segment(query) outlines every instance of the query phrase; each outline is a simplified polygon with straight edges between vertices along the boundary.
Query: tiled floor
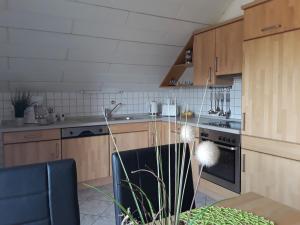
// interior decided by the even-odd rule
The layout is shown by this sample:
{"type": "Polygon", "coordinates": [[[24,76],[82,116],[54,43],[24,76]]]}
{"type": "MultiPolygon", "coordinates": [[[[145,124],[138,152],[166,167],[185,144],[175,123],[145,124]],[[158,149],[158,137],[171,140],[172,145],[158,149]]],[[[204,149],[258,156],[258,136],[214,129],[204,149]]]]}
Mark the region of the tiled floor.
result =
{"type": "MultiPolygon", "coordinates": [[[[86,189],[87,190],[82,190],[78,192],[80,211],[81,221],[81,225],[115,225],[114,212],[114,207],[113,203],[109,200],[102,194],[94,190],[86,189]]],[[[203,194],[199,192],[196,199],[196,206],[199,207],[212,204],[216,201],[203,194]]],[[[113,194],[112,185],[101,187],[104,192],[113,194]]]]}

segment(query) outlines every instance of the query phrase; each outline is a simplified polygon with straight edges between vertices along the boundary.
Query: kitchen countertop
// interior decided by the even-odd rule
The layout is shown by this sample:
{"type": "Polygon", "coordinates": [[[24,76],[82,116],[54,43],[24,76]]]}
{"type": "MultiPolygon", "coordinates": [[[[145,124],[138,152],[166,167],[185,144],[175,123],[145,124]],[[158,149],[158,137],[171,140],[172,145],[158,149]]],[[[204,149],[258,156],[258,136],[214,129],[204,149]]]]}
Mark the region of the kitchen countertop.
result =
{"type": "MultiPolygon", "coordinates": [[[[167,121],[175,122],[175,118],[179,124],[186,124],[193,126],[197,126],[201,128],[209,129],[231,133],[237,134],[241,133],[240,129],[241,125],[239,120],[225,120],[232,123],[232,128],[226,128],[209,125],[209,123],[213,122],[224,121],[217,118],[210,117],[204,116],[200,118],[198,126],[197,123],[198,117],[193,118],[186,121],[183,119],[171,117],[152,117],[148,115],[142,114],[132,114],[128,115],[116,115],[114,120],[108,120],[109,125],[116,124],[132,123],[145,122],[150,122],[155,120],[160,121],[169,122],[167,121]],[[131,118],[128,120],[125,118],[127,117],[131,118]]],[[[0,133],[10,132],[27,131],[39,130],[50,129],[58,129],[72,127],[92,126],[99,125],[106,125],[105,119],[100,116],[86,116],[82,117],[68,117],[65,121],[47,125],[30,124],[26,124],[18,127],[14,121],[10,121],[4,122],[0,127],[0,133]]]]}

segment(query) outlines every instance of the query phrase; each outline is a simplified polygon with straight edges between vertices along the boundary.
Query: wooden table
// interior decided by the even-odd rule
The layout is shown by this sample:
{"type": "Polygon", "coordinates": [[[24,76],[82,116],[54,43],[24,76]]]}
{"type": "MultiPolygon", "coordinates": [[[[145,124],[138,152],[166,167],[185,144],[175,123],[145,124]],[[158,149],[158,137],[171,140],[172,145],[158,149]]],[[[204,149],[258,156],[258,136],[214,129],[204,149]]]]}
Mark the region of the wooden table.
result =
{"type": "Polygon", "coordinates": [[[259,195],[252,193],[248,193],[238,197],[222,201],[217,203],[216,205],[219,206],[240,209],[246,211],[251,212],[257,215],[262,216],[276,223],[274,225],[300,225],[300,211],[297,210],[259,195]]]}
{"type": "Polygon", "coordinates": [[[300,225],[300,211],[297,210],[262,196],[254,193],[247,193],[235,198],[228,199],[217,203],[216,206],[219,206],[244,210],[245,211],[254,213],[256,215],[261,216],[272,221],[277,225],[300,225]]]}

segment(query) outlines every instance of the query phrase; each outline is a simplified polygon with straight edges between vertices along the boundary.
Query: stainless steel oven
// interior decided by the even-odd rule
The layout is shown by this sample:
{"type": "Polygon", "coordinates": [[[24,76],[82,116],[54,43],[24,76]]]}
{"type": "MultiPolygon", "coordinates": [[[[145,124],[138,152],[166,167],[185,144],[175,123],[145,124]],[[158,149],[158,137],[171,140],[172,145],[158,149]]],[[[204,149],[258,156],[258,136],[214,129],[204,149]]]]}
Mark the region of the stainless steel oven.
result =
{"type": "Polygon", "coordinates": [[[201,141],[210,141],[215,143],[219,147],[220,151],[220,157],[217,164],[215,166],[208,168],[203,168],[202,177],[207,180],[225,188],[234,192],[240,193],[241,189],[241,154],[240,135],[224,132],[217,131],[209,129],[201,129],[200,137],[201,141]]]}

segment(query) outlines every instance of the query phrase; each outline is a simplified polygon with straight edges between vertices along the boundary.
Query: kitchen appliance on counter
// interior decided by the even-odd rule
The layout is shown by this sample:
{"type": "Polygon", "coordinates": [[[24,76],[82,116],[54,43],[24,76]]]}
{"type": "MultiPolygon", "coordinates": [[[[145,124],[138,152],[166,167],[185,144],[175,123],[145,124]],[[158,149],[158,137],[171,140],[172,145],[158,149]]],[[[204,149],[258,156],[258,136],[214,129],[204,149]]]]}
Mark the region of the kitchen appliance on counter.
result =
{"type": "Polygon", "coordinates": [[[162,108],[162,116],[167,116],[174,117],[178,116],[178,109],[177,105],[173,104],[165,104],[167,105],[163,105],[162,108]]]}
{"type": "Polygon", "coordinates": [[[150,103],[150,114],[153,115],[157,115],[158,113],[158,106],[157,102],[153,101],[150,103]]]}
{"type": "Polygon", "coordinates": [[[215,166],[209,168],[203,167],[202,178],[225,188],[229,190],[237,193],[241,193],[241,139],[240,135],[208,129],[200,129],[200,141],[210,141],[215,143],[219,148],[220,152],[220,156],[219,160],[215,166]]]}

